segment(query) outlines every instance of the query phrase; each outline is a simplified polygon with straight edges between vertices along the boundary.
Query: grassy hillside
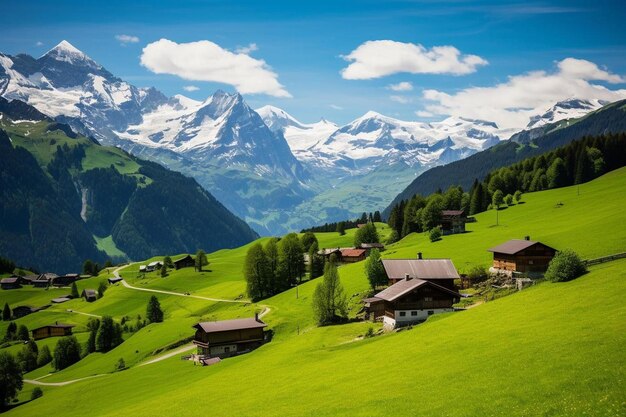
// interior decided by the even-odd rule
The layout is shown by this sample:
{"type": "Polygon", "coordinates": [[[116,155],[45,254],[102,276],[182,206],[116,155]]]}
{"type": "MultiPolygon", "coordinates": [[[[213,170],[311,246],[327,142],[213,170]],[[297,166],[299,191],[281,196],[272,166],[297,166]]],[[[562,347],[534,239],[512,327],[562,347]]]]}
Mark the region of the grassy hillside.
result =
{"type": "MultiPolygon", "coordinates": [[[[545,283],[460,313],[435,316],[426,323],[406,331],[360,340],[372,323],[359,322],[317,329],[310,306],[315,280],[295,288],[256,304],[216,302],[159,294],[166,315],[164,323],[151,325],[127,337],[127,341],[110,353],[90,355],[77,364],[42,380],[55,383],[102,373],[106,375],[62,387],[44,387],[44,398],[12,409],[7,415],[33,415],[59,409],[58,415],[83,415],[86,410],[71,406],[77,403],[90,404],[89,415],[108,416],[123,414],[202,415],[426,415],[618,415],[626,413],[626,355],[623,349],[626,339],[626,308],[621,298],[626,286],[626,260],[593,267],[590,273],[572,282],[559,284],[545,283]],[[199,368],[176,357],[143,367],[133,367],[159,350],[192,334],[190,325],[197,320],[243,317],[269,307],[265,320],[276,333],[273,341],[251,354],[226,360],[215,366],[199,368]],[[132,369],[118,373],[110,373],[121,356],[132,369]]],[[[447,236],[432,244],[425,235],[411,235],[386,250],[384,257],[414,257],[419,250],[427,257],[451,257],[460,271],[472,265],[487,265],[491,255],[485,249],[506,240],[527,235],[559,249],[571,247],[586,258],[623,251],[626,246],[623,209],[626,197],[626,169],[617,170],[585,185],[524,195],[524,203],[499,212],[500,224],[495,227],[495,211],[481,213],[465,235],[447,236]]],[[[130,284],[144,288],[172,290],[208,297],[235,299],[246,289],[240,272],[247,247],[210,253],[207,271],[180,270],[163,279],[154,274],[137,277],[138,264],[121,271],[130,284]]],[[[104,298],[91,304],[78,300],[17,320],[30,326],[51,319],[79,324],[79,335],[89,317],[64,311],[69,309],[94,314],[111,314],[117,319],[143,314],[150,293],[117,286],[108,289],[104,298]]],[[[369,288],[360,263],[339,267],[340,275],[354,313],[369,288]]],[[[0,292],[11,303],[43,303],[54,294],[34,289],[0,292]]],[[[346,246],[352,243],[352,229],[343,237],[336,233],[318,234],[321,247],[346,246]]],[[[107,275],[106,270],[101,277],[81,282],[79,287],[92,286],[107,275]]],[[[26,376],[31,379],[45,375],[50,369],[45,367],[26,376]]],[[[0,333],[7,325],[0,322],[0,333]]]]}

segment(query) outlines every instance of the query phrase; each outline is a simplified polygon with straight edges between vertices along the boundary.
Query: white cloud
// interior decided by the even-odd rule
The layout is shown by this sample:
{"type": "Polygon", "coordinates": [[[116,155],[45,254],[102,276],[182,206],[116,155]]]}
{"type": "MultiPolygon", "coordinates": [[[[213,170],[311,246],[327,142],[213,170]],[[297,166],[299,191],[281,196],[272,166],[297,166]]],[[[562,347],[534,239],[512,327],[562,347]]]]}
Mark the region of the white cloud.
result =
{"type": "Polygon", "coordinates": [[[39,47],[44,45],[44,43],[40,41],[37,41],[35,45],[39,47]]]}
{"type": "Polygon", "coordinates": [[[198,91],[199,89],[199,87],[192,85],[188,85],[183,87],[184,90],[190,92],[198,91]]]}
{"type": "Polygon", "coordinates": [[[344,108],[338,105],[334,104],[331,104],[328,106],[336,110],[343,110],[344,108]]]}
{"type": "Polygon", "coordinates": [[[125,45],[129,43],[137,43],[141,40],[136,36],[129,35],[123,34],[119,34],[121,35],[115,35],[115,39],[116,39],[121,42],[122,45],[125,45]]]}
{"type": "Polygon", "coordinates": [[[388,97],[391,98],[389,99],[397,103],[406,104],[411,102],[411,99],[407,97],[399,95],[392,95],[388,97]]]}
{"type": "Polygon", "coordinates": [[[393,91],[398,91],[396,92],[405,91],[412,91],[413,87],[412,83],[408,82],[399,82],[401,83],[387,85],[387,88],[393,91]]]}
{"type": "Polygon", "coordinates": [[[262,60],[253,58],[243,53],[231,52],[208,40],[180,44],[166,39],[161,40],[148,44],[143,50],[141,57],[141,64],[153,72],[159,74],[172,74],[187,80],[217,82],[232,85],[241,93],[248,94],[256,94],[261,93],[279,97],[292,97],[289,93],[278,81],[278,75],[262,60]]]}
{"type": "Polygon", "coordinates": [[[235,50],[236,53],[245,54],[250,54],[250,53],[258,50],[259,49],[256,43],[251,43],[247,46],[243,47],[237,47],[235,50]]]}
{"type": "Polygon", "coordinates": [[[434,114],[427,111],[419,110],[421,111],[416,111],[415,114],[420,117],[427,117],[425,118],[433,117],[434,115],[434,114]]]}
{"type": "Polygon", "coordinates": [[[341,71],[342,77],[350,80],[379,78],[385,76],[398,73],[429,74],[444,74],[461,75],[475,72],[478,66],[486,65],[487,61],[476,55],[464,55],[456,48],[452,46],[436,46],[428,49],[420,44],[406,43],[389,40],[378,40],[364,42],[348,55],[343,57],[347,61],[352,62],[341,71]]]}
{"type": "Polygon", "coordinates": [[[488,87],[470,87],[451,94],[432,89],[423,91],[423,98],[431,103],[425,106],[427,111],[439,115],[451,115],[495,121],[502,128],[522,128],[528,124],[530,116],[542,113],[557,102],[570,98],[614,101],[626,98],[626,89],[613,90],[592,81],[602,81],[610,83],[625,83],[625,78],[600,68],[593,62],[572,58],[567,58],[557,63],[557,68],[551,72],[541,70],[508,77],[508,81],[488,87]]]}

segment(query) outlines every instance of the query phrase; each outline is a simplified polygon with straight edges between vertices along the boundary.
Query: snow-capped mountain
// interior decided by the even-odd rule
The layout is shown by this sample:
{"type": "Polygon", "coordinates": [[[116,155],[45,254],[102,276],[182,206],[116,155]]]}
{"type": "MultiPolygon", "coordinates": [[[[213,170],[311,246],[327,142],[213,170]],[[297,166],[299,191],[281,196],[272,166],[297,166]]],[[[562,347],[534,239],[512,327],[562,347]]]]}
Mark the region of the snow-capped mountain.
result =
{"type": "Polygon", "coordinates": [[[425,167],[453,161],[494,145],[500,141],[497,124],[490,122],[450,117],[442,122],[428,123],[401,121],[372,111],[344,126],[340,127],[325,121],[310,125],[303,124],[283,110],[269,105],[257,110],[271,129],[282,132],[295,155],[304,163],[313,167],[349,171],[351,175],[366,173],[383,164],[403,163],[411,167],[425,167]]]}
{"type": "Polygon", "coordinates": [[[582,117],[592,111],[596,110],[609,103],[604,100],[584,100],[572,98],[570,99],[558,102],[544,113],[542,114],[531,117],[529,124],[526,127],[526,129],[532,129],[540,127],[563,120],[582,117]]]}

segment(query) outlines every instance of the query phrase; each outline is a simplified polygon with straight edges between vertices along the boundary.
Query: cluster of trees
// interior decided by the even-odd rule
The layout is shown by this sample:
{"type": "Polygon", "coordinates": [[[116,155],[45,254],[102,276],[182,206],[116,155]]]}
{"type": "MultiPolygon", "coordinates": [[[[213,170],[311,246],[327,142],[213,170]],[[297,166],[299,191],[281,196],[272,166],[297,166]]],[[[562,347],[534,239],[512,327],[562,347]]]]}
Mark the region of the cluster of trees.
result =
{"type": "Polygon", "coordinates": [[[28,328],[22,324],[18,327],[15,322],[10,322],[8,326],[3,340],[6,342],[13,341],[29,341],[30,337],[28,328]]]}
{"type": "Polygon", "coordinates": [[[348,313],[348,308],[347,297],[342,286],[337,269],[335,256],[333,255],[329,261],[325,266],[323,278],[319,284],[315,288],[312,301],[313,308],[316,319],[319,325],[326,325],[344,321],[348,313]]]}
{"type": "Polygon", "coordinates": [[[379,236],[375,224],[370,221],[356,231],[354,239],[354,246],[358,248],[361,244],[366,243],[379,243],[379,236]]]}
{"type": "Polygon", "coordinates": [[[244,274],[246,279],[248,296],[254,301],[272,296],[300,283],[308,271],[310,279],[319,277],[323,274],[325,261],[324,257],[318,254],[319,248],[317,239],[313,232],[305,232],[300,239],[296,233],[288,234],[281,239],[275,238],[270,239],[264,246],[258,243],[250,247],[247,253],[244,268],[244,274]],[[307,271],[304,256],[307,252],[309,257],[309,267],[307,271]]]}
{"type": "Polygon", "coordinates": [[[524,192],[531,192],[583,183],[593,179],[606,172],[626,165],[626,156],[622,150],[626,141],[626,133],[594,137],[586,137],[541,155],[525,159],[509,166],[493,170],[487,174],[483,181],[475,180],[467,193],[459,186],[451,186],[445,193],[440,190],[426,197],[417,194],[407,200],[402,200],[391,208],[388,223],[393,230],[390,240],[396,240],[410,233],[428,231],[436,227],[441,219],[441,210],[462,210],[471,215],[493,208],[498,208],[504,204],[509,205],[520,201],[524,192]]]}
{"type": "Polygon", "coordinates": [[[16,266],[14,262],[10,260],[3,257],[0,257],[0,274],[11,273],[15,270],[16,266]]]}
{"type": "Polygon", "coordinates": [[[97,276],[100,271],[105,268],[109,268],[113,266],[112,260],[106,260],[102,266],[98,263],[91,260],[92,259],[88,259],[83,262],[82,272],[84,275],[97,276]]]}
{"type": "Polygon", "coordinates": [[[358,224],[364,224],[370,222],[382,222],[382,216],[379,210],[378,211],[368,213],[364,212],[358,219],[327,223],[323,225],[304,229],[300,232],[337,232],[343,235],[346,229],[356,228],[358,224]]]}
{"type": "Polygon", "coordinates": [[[105,316],[101,319],[95,318],[90,319],[87,326],[90,332],[85,348],[85,353],[87,354],[95,352],[107,352],[119,345],[123,342],[123,330],[121,324],[114,321],[111,316],[105,316]]]}

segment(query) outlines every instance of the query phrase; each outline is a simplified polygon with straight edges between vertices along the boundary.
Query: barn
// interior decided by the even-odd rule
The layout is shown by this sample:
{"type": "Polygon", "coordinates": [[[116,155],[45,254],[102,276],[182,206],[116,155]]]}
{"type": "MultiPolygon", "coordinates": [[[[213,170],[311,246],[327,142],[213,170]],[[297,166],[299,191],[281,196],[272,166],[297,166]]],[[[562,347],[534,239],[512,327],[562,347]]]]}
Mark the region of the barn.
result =
{"type": "Polygon", "coordinates": [[[187,254],[187,255],[173,261],[174,267],[177,270],[183,268],[190,267],[194,267],[195,263],[194,259],[191,255],[187,254]]]}
{"type": "Polygon", "coordinates": [[[50,337],[67,336],[72,335],[72,328],[76,326],[69,324],[62,324],[58,322],[52,325],[48,325],[37,328],[31,331],[34,340],[38,340],[50,337]]]}
{"type": "Polygon", "coordinates": [[[408,278],[416,278],[432,282],[451,290],[456,290],[454,280],[461,279],[454,265],[450,259],[423,259],[420,252],[417,259],[383,259],[382,262],[388,278],[389,286],[408,278]]]}

